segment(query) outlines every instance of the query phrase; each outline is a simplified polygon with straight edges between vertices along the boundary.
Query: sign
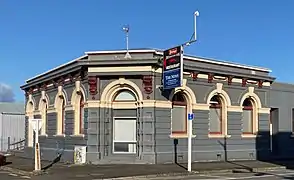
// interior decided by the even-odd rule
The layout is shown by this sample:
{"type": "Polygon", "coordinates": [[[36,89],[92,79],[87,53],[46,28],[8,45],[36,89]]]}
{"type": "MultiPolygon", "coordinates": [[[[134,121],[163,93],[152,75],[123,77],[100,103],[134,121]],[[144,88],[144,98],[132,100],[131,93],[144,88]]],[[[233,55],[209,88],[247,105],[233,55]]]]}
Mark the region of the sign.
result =
{"type": "Polygon", "coordinates": [[[188,120],[193,120],[194,118],[194,113],[188,113],[188,120]]]}
{"type": "Polygon", "coordinates": [[[86,146],[75,146],[74,149],[74,163],[77,164],[85,164],[86,162],[86,146]]]}
{"type": "Polygon", "coordinates": [[[42,125],[42,119],[29,119],[29,123],[32,127],[35,132],[41,129],[42,125]]]}
{"type": "Polygon", "coordinates": [[[163,78],[162,76],[163,89],[170,89],[180,87],[182,86],[183,74],[183,46],[178,46],[164,51],[163,54],[163,78]]]}

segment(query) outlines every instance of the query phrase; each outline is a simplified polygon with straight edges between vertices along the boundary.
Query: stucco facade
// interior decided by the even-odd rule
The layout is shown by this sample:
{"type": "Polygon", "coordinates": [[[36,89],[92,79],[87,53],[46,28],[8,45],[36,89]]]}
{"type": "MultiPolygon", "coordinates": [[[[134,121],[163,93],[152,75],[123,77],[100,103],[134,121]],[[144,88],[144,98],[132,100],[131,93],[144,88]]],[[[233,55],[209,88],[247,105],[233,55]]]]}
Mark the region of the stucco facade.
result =
{"type": "MultiPolygon", "coordinates": [[[[125,51],[107,51],[87,52],[86,55],[29,80],[21,87],[26,93],[26,112],[27,118],[42,118],[44,126],[40,136],[41,155],[43,159],[54,159],[58,153],[63,153],[62,160],[73,162],[73,154],[74,146],[81,145],[87,147],[87,155],[86,159],[88,163],[170,163],[187,161],[187,119],[180,113],[195,113],[195,119],[193,120],[192,161],[242,160],[247,159],[267,159],[273,157],[273,143],[273,131],[273,127],[277,128],[275,131],[288,130],[291,119],[287,119],[288,115],[279,115],[284,119],[278,123],[279,127],[270,124],[270,117],[271,107],[287,108],[290,94],[283,95],[283,99],[276,100],[281,96],[283,84],[276,84],[272,89],[272,83],[276,79],[270,76],[270,69],[242,65],[189,56],[184,56],[184,69],[183,86],[172,90],[163,90],[161,84],[162,71],[161,67],[162,51],[150,49],[130,50],[132,59],[124,59],[125,51]],[[171,130],[174,128],[184,128],[181,133],[171,130]],[[251,103],[249,108],[243,104],[247,101],[251,103]],[[214,117],[215,112],[219,113],[218,117],[214,117]],[[212,104],[219,103],[219,107],[212,104]]],[[[27,147],[24,153],[30,157],[33,153],[33,133],[27,122],[26,131],[27,147]]],[[[286,151],[275,152],[277,157],[286,151]]],[[[291,140],[291,132],[289,132],[289,140],[291,140]]]]}

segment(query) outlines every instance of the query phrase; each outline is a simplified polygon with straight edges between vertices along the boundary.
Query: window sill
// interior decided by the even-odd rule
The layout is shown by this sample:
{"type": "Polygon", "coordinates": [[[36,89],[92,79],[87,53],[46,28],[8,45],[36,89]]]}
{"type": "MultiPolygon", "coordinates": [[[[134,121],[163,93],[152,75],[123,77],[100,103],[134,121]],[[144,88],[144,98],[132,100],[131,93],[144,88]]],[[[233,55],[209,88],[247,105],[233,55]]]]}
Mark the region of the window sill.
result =
{"type": "Polygon", "coordinates": [[[57,135],[52,135],[55,137],[65,137],[65,134],[59,134],[57,135]]]}
{"type": "Polygon", "coordinates": [[[42,137],[48,137],[48,135],[46,134],[42,134],[38,136],[42,137]]]}
{"type": "Polygon", "coordinates": [[[85,135],[83,134],[73,134],[75,135],[70,135],[70,137],[85,137],[85,135]]]}
{"type": "Polygon", "coordinates": [[[242,138],[256,138],[258,136],[255,134],[242,134],[242,138]]]}
{"type": "MultiPolygon", "coordinates": [[[[170,138],[174,139],[187,138],[188,138],[188,135],[186,134],[182,134],[184,135],[177,134],[179,135],[169,135],[170,138]]],[[[195,138],[196,136],[197,135],[192,135],[192,138],[195,138]]]]}
{"type": "Polygon", "coordinates": [[[232,136],[230,135],[216,134],[209,134],[208,137],[211,138],[229,138],[232,136]]]}

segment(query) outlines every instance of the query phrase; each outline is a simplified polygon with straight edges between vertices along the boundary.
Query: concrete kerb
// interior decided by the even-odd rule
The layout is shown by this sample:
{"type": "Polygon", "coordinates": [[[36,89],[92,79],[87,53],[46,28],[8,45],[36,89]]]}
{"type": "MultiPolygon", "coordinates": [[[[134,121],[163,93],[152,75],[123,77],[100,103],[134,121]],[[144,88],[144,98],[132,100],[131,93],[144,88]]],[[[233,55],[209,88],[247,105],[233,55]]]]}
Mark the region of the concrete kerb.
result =
{"type": "Polygon", "coordinates": [[[214,173],[223,173],[230,172],[234,173],[243,172],[245,173],[246,172],[248,173],[253,171],[254,172],[264,172],[274,170],[282,170],[287,168],[284,166],[277,166],[275,167],[264,167],[256,168],[252,168],[252,171],[248,169],[244,168],[227,169],[217,170],[210,170],[198,171],[194,171],[194,172],[199,174],[214,173]]]}
{"type": "Polygon", "coordinates": [[[127,180],[134,179],[138,180],[143,179],[141,180],[145,179],[156,178],[162,177],[179,176],[188,176],[193,174],[197,174],[193,171],[192,172],[188,173],[190,172],[173,173],[157,174],[150,175],[134,176],[123,177],[111,178],[104,178],[104,180],[125,180],[125,179],[127,180]]]}
{"type": "MultiPolygon", "coordinates": [[[[195,174],[200,174],[219,173],[224,173],[228,172],[237,173],[248,173],[252,172],[248,169],[244,168],[239,168],[241,169],[231,169],[213,170],[193,171],[189,173],[189,172],[172,173],[156,174],[151,175],[135,176],[124,177],[110,178],[106,179],[108,180],[112,180],[131,179],[144,179],[161,177],[176,176],[187,176],[195,174]]],[[[35,176],[42,175],[48,173],[45,171],[26,171],[15,168],[13,168],[5,166],[0,166],[0,170],[2,170],[17,174],[24,176],[35,176]]],[[[284,166],[279,166],[275,167],[268,167],[256,168],[252,168],[252,171],[255,172],[264,172],[274,170],[279,170],[286,169],[286,167],[284,166]]]]}
{"type": "MultiPolygon", "coordinates": [[[[189,172],[175,173],[157,174],[152,175],[136,176],[123,177],[113,178],[109,178],[104,180],[120,180],[127,179],[125,180],[136,179],[145,179],[162,177],[175,176],[187,176],[195,174],[202,174],[221,173],[225,173],[229,172],[236,173],[250,173],[250,170],[243,168],[239,168],[241,169],[232,169],[214,170],[195,171],[189,172]]],[[[252,168],[252,171],[255,172],[264,172],[274,170],[279,170],[286,169],[286,167],[280,166],[276,167],[270,167],[256,168],[252,168]]]]}

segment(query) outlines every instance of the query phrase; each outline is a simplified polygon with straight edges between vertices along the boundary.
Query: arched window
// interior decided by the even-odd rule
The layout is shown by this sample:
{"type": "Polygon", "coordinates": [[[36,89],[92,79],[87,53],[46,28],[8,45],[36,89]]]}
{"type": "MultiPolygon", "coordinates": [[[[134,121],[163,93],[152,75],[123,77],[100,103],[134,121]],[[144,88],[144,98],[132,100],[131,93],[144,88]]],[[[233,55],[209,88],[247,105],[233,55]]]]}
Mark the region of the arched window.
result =
{"type": "Polygon", "coordinates": [[[222,101],[220,96],[216,95],[212,97],[210,101],[210,106],[209,123],[209,133],[212,134],[224,134],[224,119],[223,106],[222,101]]]}
{"type": "Polygon", "coordinates": [[[80,121],[79,120],[80,124],[80,134],[84,134],[84,123],[85,125],[84,116],[84,99],[82,95],[81,94],[80,101],[80,117],[79,115],[80,121]]]}
{"type": "Polygon", "coordinates": [[[65,114],[66,116],[65,111],[65,100],[62,96],[61,101],[62,99],[61,113],[62,115],[61,116],[62,120],[61,118],[62,128],[62,134],[65,134],[65,127],[66,129],[65,124],[65,114]]]}
{"type": "MultiPolygon", "coordinates": [[[[34,145],[34,131],[32,127],[33,126],[30,126],[29,124],[25,127],[27,127],[27,143],[28,147],[33,147],[34,145]]],[[[26,107],[26,111],[27,119],[33,119],[34,117],[33,113],[34,109],[34,105],[32,101],[30,102],[28,102],[26,107]]],[[[28,123],[30,122],[26,122],[28,123]]]]}
{"type": "Polygon", "coordinates": [[[41,113],[42,125],[40,132],[41,135],[46,135],[47,121],[47,111],[48,105],[47,107],[47,102],[44,98],[40,103],[42,103],[41,106],[38,106],[42,109],[40,109],[41,113]]]}
{"type": "Polygon", "coordinates": [[[242,117],[243,122],[243,126],[242,130],[243,134],[252,134],[256,133],[254,131],[255,127],[254,120],[254,109],[253,102],[251,98],[246,98],[243,103],[243,119],[242,117]]]}
{"type": "Polygon", "coordinates": [[[115,97],[114,100],[114,102],[125,102],[132,101],[136,101],[136,97],[135,96],[131,91],[127,90],[121,90],[123,91],[119,91],[115,97]]]}
{"type": "Polygon", "coordinates": [[[181,92],[179,92],[174,95],[172,100],[171,121],[171,127],[172,135],[178,135],[187,134],[187,102],[184,96],[181,92]]]}

